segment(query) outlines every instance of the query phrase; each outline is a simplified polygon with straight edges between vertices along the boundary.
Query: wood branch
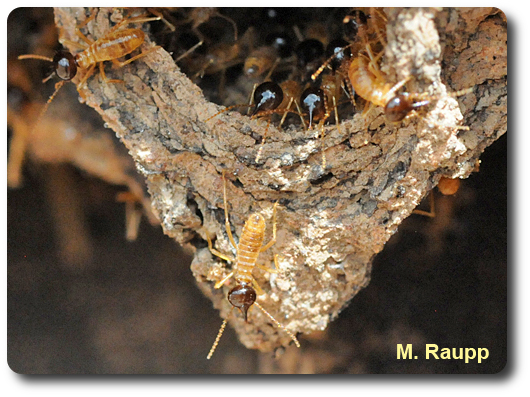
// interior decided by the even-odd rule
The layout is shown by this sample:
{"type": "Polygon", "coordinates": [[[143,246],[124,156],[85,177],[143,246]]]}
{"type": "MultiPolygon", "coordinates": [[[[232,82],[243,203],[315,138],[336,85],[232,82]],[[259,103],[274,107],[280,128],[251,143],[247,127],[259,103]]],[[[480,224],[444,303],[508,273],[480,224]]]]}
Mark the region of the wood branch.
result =
{"type": "MultiPolygon", "coordinates": [[[[162,48],[122,68],[105,70],[109,78],[124,80],[124,84],[105,84],[97,72],[79,92],[121,139],[147,180],[154,210],[166,233],[181,244],[193,244],[195,255],[191,269],[201,289],[225,318],[232,308],[226,297],[229,286],[216,291],[212,285],[229,273],[230,265],[212,256],[205,243],[205,234],[214,237],[217,250],[232,254],[224,224],[222,174],[225,169],[228,179],[228,203],[232,230],[237,238],[250,213],[259,211],[268,219],[269,237],[273,202],[279,201],[278,222],[278,240],[272,248],[260,255],[259,262],[270,267],[275,254],[279,254],[280,274],[272,275],[256,270],[254,275],[265,292],[257,301],[290,331],[306,333],[324,329],[348,302],[369,283],[372,260],[427,193],[434,188],[442,176],[464,178],[472,172],[482,151],[505,132],[507,120],[506,55],[506,20],[498,9],[396,9],[387,9],[387,44],[382,63],[382,71],[394,82],[412,75],[409,90],[439,95],[441,99],[422,117],[412,117],[397,126],[386,123],[381,108],[372,109],[365,117],[360,113],[336,126],[326,126],[324,140],[320,140],[318,131],[292,127],[285,131],[234,112],[222,114],[207,122],[208,118],[223,109],[204,98],[202,91],[183,74],[168,53],[162,48]],[[455,100],[446,93],[473,86],[473,92],[455,100]],[[259,165],[255,162],[260,140],[268,127],[268,134],[259,165]],[[327,168],[323,170],[321,144],[327,157],[327,168]],[[469,126],[469,131],[458,129],[460,125],[469,126]]],[[[251,309],[248,323],[233,314],[230,322],[246,347],[270,351],[289,344],[292,340],[257,309],[251,309]]],[[[92,10],[81,8],[55,8],[61,41],[80,41],[74,29],[91,14],[92,10]]],[[[112,25],[123,17],[121,9],[101,8],[85,29],[93,39],[102,38],[112,25]]],[[[146,51],[156,45],[147,39],[141,50],[146,51]]]]}

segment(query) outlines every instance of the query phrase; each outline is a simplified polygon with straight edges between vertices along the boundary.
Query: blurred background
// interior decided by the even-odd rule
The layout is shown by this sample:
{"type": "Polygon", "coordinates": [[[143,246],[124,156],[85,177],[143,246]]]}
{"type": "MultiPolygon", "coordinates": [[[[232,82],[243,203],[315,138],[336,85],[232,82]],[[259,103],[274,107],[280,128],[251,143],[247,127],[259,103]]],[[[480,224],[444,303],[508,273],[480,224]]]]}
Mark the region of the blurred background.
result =
{"type": "MultiPolygon", "coordinates": [[[[302,347],[267,354],[245,349],[229,326],[211,360],[205,359],[222,321],[212,304],[199,291],[189,269],[191,254],[163,234],[160,226],[151,225],[143,200],[146,192],[125,149],[93,110],[79,103],[74,84],[65,84],[34,130],[31,126],[54,88],[54,80],[41,84],[50,71],[48,62],[34,60],[16,61],[19,54],[32,53],[51,56],[58,47],[52,9],[18,8],[8,18],[8,202],[7,215],[8,237],[8,364],[14,372],[29,374],[143,374],[336,373],[495,373],[502,370],[507,360],[507,143],[505,135],[483,153],[480,171],[463,181],[457,194],[446,197],[435,191],[436,218],[410,215],[374,261],[370,285],[359,293],[324,332],[299,336],[302,347]],[[452,348],[488,348],[490,357],[481,363],[474,361],[423,359],[425,343],[452,348]],[[397,344],[412,343],[419,360],[396,360],[397,344]],[[141,220],[136,234],[135,219],[141,220]]],[[[429,209],[427,200],[419,207],[429,209]]]]}

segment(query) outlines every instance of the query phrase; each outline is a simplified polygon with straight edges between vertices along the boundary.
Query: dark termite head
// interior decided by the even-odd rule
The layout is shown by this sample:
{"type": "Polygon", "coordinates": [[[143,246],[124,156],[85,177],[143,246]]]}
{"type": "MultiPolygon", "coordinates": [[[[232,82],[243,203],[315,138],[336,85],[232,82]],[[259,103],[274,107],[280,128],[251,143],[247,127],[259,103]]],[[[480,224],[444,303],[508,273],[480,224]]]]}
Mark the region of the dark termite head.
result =
{"type": "Polygon", "coordinates": [[[74,78],[77,72],[77,63],[75,58],[69,51],[61,50],[57,51],[53,58],[53,63],[54,69],[56,74],[61,80],[68,81],[74,78]]]}
{"type": "MultiPolygon", "coordinates": [[[[76,57],[69,52],[65,50],[57,51],[53,58],[46,57],[41,55],[31,54],[20,55],[17,59],[35,59],[47,61],[52,63],[55,74],[63,81],[69,81],[74,78],[77,72],[77,64],[76,57]]],[[[42,81],[44,82],[48,81],[53,75],[53,73],[47,77],[42,81]]]]}
{"type": "Polygon", "coordinates": [[[347,39],[353,42],[357,40],[360,31],[363,32],[367,27],[367,17],[365,13],[359,10],[354,10],[345,16],[343,20],[343,27],[344,33],[347,39]]]}
{"type": "Polygon", "coordinates": [[[292,54],[293,50],[293,46],[291,38],[284,32],[274,32],[267,35],[265,39],[266,45],[273,47],[281,58],[287,58],[292,54]]]}
{"type": "Polygon", "coordinates": [[[248,310],[256,300],[257,295],[256,292],[252,286],[246,283],[240,283],[229,291],[228,295],[228,299],[231,304],[239,309],[242,313],[246,322],[248,322],[247,318],[247,314],[248,310]]]}
{"type": "Polygon", "coordinates": [[[275,109],[282,103],[283,99],[283,92],[280,86],[276,83],[268,81],[270,82],[265,82],[256,87],[253,98],[254,99],[255,107],[251,115],[252,116],[256,115],[259,112],[267,111],[275,109]]]}
{"type": "Polygon", "coordinates": [[[406,95],[402,94],[398,94],[390,99],[387,103],[385,107],[385,113],[386,119],[390,122],[394,123],[402,121],[414,108],[412,101],[406,95]]]}
{"type": "Polygon", "coordinates": [[[303,41],[296,47],[294,51],[296,55],[297,62],[301,72],[302,80],[305,80],[307,78],[307,74],[313,73],[320,65],[324,56],[324,44],[320,41],[316,39],[308,39],[303,41]]]}
{"type": "MultiPolygon", "coordinates": [[[[43,107],[34,125],[37,125],[45,113],[49,105],[55,97],[64,83],[74,78],[77,72],[77,64],[76,57],[69,52],[64,50],[60,50],[51,58],[42,55],[30,54],[20,55],[17,59],[35,59],[47,61],[53,64],[55,74],[62,80],[60,82],[56,83],[54,92],[43,107]]],[[[43,83],[48,81],[53,75],[53,72],[49,76],[43,79],[43,83]]]]}
{"type": "Polygon", "coordinates": [[[303,111],[309,113],[309,128],[311,128],[312,122],[314,120],[320,118],[325,115],[326,111],[325,98],[325,94],[323,90],[319,88],[315,87],[309,87],[302,93],[300,101],[301,101],[301,107],[303,111]]]}
{"type": "Polygon", "coordinates": [[[351,58],[351,47],[348,45],[349,43],[342,39],[337,39],[330,42],[326,48],[326,58],[330,59],[329,64],[333,72],[339,69],[343,62],[351,58]]]}
{"type": "Polygon", "coordinates": [[[410,95],[410,94],[405,93],[403,94],[399,94],[391,98],[387,103],[385,107],[385,113],[386,119],[390,122],[394,123],[399,122],[403,120],[414,110],[421,108],[430,104],[432,99],[436,99],[436,97],[430,97],[427,99],[421,100],[416,102],[413,100],[414,94],[410,95]]]}

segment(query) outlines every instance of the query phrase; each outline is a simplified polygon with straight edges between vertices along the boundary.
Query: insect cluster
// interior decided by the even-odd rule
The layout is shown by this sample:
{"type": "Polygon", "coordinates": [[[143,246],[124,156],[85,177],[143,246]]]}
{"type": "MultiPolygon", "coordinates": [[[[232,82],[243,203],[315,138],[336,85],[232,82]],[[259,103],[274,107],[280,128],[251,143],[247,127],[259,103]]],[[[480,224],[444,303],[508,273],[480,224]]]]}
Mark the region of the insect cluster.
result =
{"type": "MultiPolygon", "coordinates": [[[[381,61],[385,55],[387,17],[382,9],[339,9],[323,13],[320,18],[306,18],[304,9],[261,9],[263,14],[259,26],[251,26],[246,13],[258,11],[243,9],[234,14],[222,9],[199,9],[149,10],[154,16],[128,16],[116,24],[103,36],[94,41],[82,34],[82,27],[94,20],[92,16],[75,29],[77,36],[86,43],[77,55],[61,52],[53,59],[30,55],[21,58],[37,58],[53,62],[57,74],[64,82],[73,79],[78,68],[85,72],[76,87],[81,90],[98,67],[101,78],[107,83],[119,84],[123,81],[106,78],[104,62],[109,61],[120,68],[157,51],[161,47],[167,50],[183,71],[202,88],[205,95],[229,107],[211,115],[203,123],[218,123],[222,113],[240,106],[253,119],[263,119],[266,123],[265,133],[256,139],[254,165],[261,165],[269,125],[273,123],[279,128],[301,129],[319,138],[321,146],[321,167],[324,171],[328,166],[324,149],[324,125],[333,122],[339,130],[342,121],[360,112],[367,114],[374,107],[382,107],[388,123],[401,123],[408,115],[419,114],[440,97],[432,94],[407,92],[406,87],[413,76],[394,83],[382,69],[381,61]],[[137,50],[145,41],[143,31],[127,25],[151,21],[151,34],[157,45],[142,51],[137,50]]],[[[278,202],[273,205],[273,239],[262,246],[265,230],[263,215],[256,213],[250,215],[237,243],[232,235],[228,213],[226,178],[223,173],[223,192],[226,232],[237,254],[234,258],[215,249],[207,233],[208,245],[212,254],[233,263],[231,272],[216,283],[214,288],[220,288],[233,278],[237,285],[228,292],[229,302],[243,312],[246,321],[248,309],[255,304],[277,326],[287,333],[298,347],[297,337],[255,301],[262,291],[252,274],[255,266],[270,273],[282,272],[275,254],[275,269],[257,264],[258,254],[272,247],[276,240],[276,213],[278,202]]],[[[225,319],[208,357],[212,355],[226,325],[225,319]]],[[[462,90],[448,96],[460,96],[470,91],[462,90]]],[[[51,101],[63,83],[59,83],[51,101]]],[[[72,41],[71,46],[80,46],[72,41]]]]}
{"type": "MultiPolygon", "coordinates": [[[[382,8],[337,9],[321,13],[321,18],[306,17],[304,9],[279,8],[275,9],[263,9],[259,26],[248,26],[247,11],[234,12],[208,9],[210,18],[202,18],[199,25],[196,9],[180,12],[188,15],[183,22],[192,24],[192,31],[183,29],[181,33],[170,32],[169,41],[167,29],[155,33],[155,39],[171,53],[183,71],[202,87],[206,95],[228,107],[209,117],[206,122],[234,108],[243,108],[250,117],[267,120],[267,126],[258,146],[254,160],[257,165],[263,161],[262,152],[270,123],[275,122],[279,128],[291,126],[315,131],[321,142],[323,170],[327,165],[323,142],[325,123],[334,123],[340,131],[340,122],[361,111],[364,116],[374,107],[382,107],[388,123],[399,123],[412,114],[420,114],[442,96],[425,93],[406,92],[405,86],[412,79],[412,75],[394,84],[381,69],[380,63],[385,51],[387,18],[382,8]],[[224,20],[214,22],[213,16],[222,16],[224,20]],[[206,32],[201,34],[199,26],[206,32]],[[237,31],[245,32],[238,36],[237,31]]],[[[470,93],[471,88],[447,94],[454,97],[470,93]]]]}

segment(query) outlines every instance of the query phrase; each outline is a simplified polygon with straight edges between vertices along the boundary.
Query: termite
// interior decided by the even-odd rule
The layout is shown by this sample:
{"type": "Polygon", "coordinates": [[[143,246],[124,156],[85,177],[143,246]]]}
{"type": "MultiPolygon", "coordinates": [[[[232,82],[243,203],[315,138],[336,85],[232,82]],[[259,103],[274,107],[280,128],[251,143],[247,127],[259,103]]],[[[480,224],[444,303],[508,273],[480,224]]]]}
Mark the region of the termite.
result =
{"type": "MultiPolygon", "coordinates": [[[[260,102],[256,102],[256,95],[254,95],[254,99],[256,106],[254,113],[261,117],[262,117],[276,113],[283,113],[279,126],[281,127],[284,122],[286,117],[289,112],[293,112],[298,114],[305,129],[305,124],[304,120],[298,99],[300,97],[301,87],[295,80],[286,80],[279,84],[268,82],[264,83],[256,88],[256,92],[262,92],[265,84],[268,91],[274,92],[274,103],[269,98],[271,94],[266,92],[258,94],[257,98],[261,98],[260,102]],[[292,107],[293,103],[296,107],[296,112],[292,107]],[[259,113],[256,113],[256,109],[258,109],[259,104],[259,113]],[[267,108],[265,108],[264,104],[267,104],[267,108]],[[259,90],[258,88],[263,88],[259,90]]],[[[268,123],[256,156],[255,162],[258,163],[264,146],[270,122],[268,123]]]]}
{"type": "MultiPolygon", "coordinates": [[[[219,42],[204,48],[205,54],[198,54],[194,57],[190,57],[184,62],[184,66],[192,76],[192,79],[202,78],[206,75],[211,75],[216,73],[220,73],[220,80],[218,88],[220,99],[224,98],[224,94],[226,79],[226,71],[232,67],[243,63],[246,57],[253,47],[256,39],[256,30],[251,26],[238,40],[233,43],[223,42],[219,42]]],[[[188,53],[204,42],[201,41],[184,54],[188,53]]],[[[185,56],[179,56],[179,60],[185,56]]]]}
{"type": "MultiPolygon", "coordinates": [[[[449,196],[453,195],[457,193],[460,187],[461,181],[459,178],[451,178],[442,176],[438,183],[437,187],[440,193],[445,196],[449,196]]],[[[413,210],[413,213],[426,216],[432,218],[436,218],[435,205],[435,198],[432,190],[429,194],[429,200],[430,210],[428,211],[417,209],[413,210]]]]}
{"type": "MultiPolygon", "coordinates": [[[[330,42],[326,48],[326,55],[330,56],[329,61],[318,70],[322,71],[325,67],[329,67],[330,73],[322,75],[319,86],[309,87],[302,94],[300,101],[303,109],[309,117],[309,127],[310,129],[314,121],[320,120],[319,127],[321,132],[320,137],[322,148],[322,168],[326,169],[326,160],[323,143],[324,135],[324,124],[330,116],[332,110],[334,111],[335,123],[340,134],[340,123],[337,106],[341,93],[343,78],[339,71],[342,64],[348,60],[351,56],[347,42],[341,39],[337,39],[330,42]]],[[[315,73],[315,79],[319,76],[315,73]]]]}
{"type": "Polygon", "coordinates": [[[214,17],[218,17],[223,19],[227,21],[232,25],[234,33],[234,42],[238,41],[238,31],[236,23],[230,18],[220,13],[218,9],[213,7],[196,7],[191,10],[189,15],[185,22],[191,22],[193,32],[195,32],[201,41],[204,41],[205,39],[202,33],[200,32],[199,27],[214,17]]]}
{"type": "Polygon", "coordinates": [[[56,84],[55,91],[49,98],[41,113],[40,118],[65,82],[70,81],[76,77],[78,69],[84,70],[85,74],[77,84],[78,93],[83,97],[81,90],[86,84],[89,77],[94,73],[94,68],[98,65],[103,81],[107,83],[114,83],[123,82],[122,80],[108,79],[104,71],[103,62],[110,61],[118,67],[122,67],[161,48],[156,46],[124,61],[117,60],[131,53],[145,42],[145,33],[140,29],[123,27],[128,24],[160,20],[161,16],[153,17],[140,16],[124,19],[117,24],[102,37],[94,41],[85,36],[80,29],[96,17],[95,10],[91,16],[84,20],[75,30],[77,36],[84,41],[85,45],[66,40],[69,45],[81,47],[84,49],[75,55],[65,50],[60,50],[51,58],[42,55],[30,54],[20,55],[17,59],[36,59],[51,62],[55,71],[42,81],[47,82],[55,73],[61,81],[56,84]]]}
{"type": "Polygon", "coordinates": [[[297,71],[300,76],[300,80],[304,83],[308,80],[311,75],[318,67],[321,63],[325,53],[324,43],[316,39],[306,39],[298,44],[295,49],[295,52],[297,60],[297,71]]]}
{"type": "MultiPolygon", "coordinates": [[[[207,122],[212,119],[221,114],[237,107],[250,107],[255,106],[249,115],[252,118],[265,117],[277,113],[284,113],[280,122],[280,126],[282,125],[288,112],[294,112],[299,115],[305,129],[305,124],[301,112],[300,106],[297,99],[300,94],[300,88],[299,84],[291,80],[287,80],[279,84],[269,81],[254,86],[253,92],[251,94],[252,99],[249,104],[240,104],[230,106],[217,113],[205,120],[207,122]],[[293,103],[295,104],[297,111],[292,108],[293,103]]],[[[260,160],[261,154],[270,122],[269,120],[267,126],[255,159],[256,164],[260,160]]]]}
{"type": "Polygon", "coordinates": [[[240,236],[239,244],[236,243],[232,234],[228,212],[226,179],[224,171],[222,175],[223,183],[223,196],[226,232],[231,243],[236,252],[235,258],[227,254],[221,253],[213,247],[210,237],[206,232],[209,250],[212,254],[226,261],[233,263],[232,271],[225,277],[214,285],[215,290],[221,288],[229,279],[234,278],[236,285],[229,291],[227,298],[233,307],[223,322],[206,359],[211,358],[225,329],[227,322],[234,308],[238,308],[244,316],[245,322],[248,322],[248,310],[253,305],[257,306],[277,327],[283,329],[290,337],[298,348],[300,345],[295,335],[281,324],[256,301],[257,295],[264,295],[263,291],[252,274],[255,267],[270,273],[278,273],[278,255],[274,255],[275,269],[257,263],[259,253],[266,251],[276,243],[276,213],[278,202],[273,205],[273,213],[272,238],[267,244],[263,245],[265,234],[266,223],[264,217],[258,212],[251,214],[245,223],[240,236]]]}
{"type": "Polygon", "coordinates": [[[308,87],[301,95],[300,100],[302,109],[309,117],[309,125],[308,129],[311,129],[314,121],[319,121],[316,131],[320,130],[320,136],[322,156],[322,168],[325,169],[327,164],[324,149],[324,125],[331,113],[332,107],[335,113],[335,121],[340,132],[340,129],[337,106],[338,85],[334,75],[324,75],[320,87],[308,87]],[[333,105],[331,108],[330,101],[333,105]]]}
{"type": "Polygon", "coordinates": [[[245,60],[243,69],[246,76],[252,79],[259,79],[265,72],[269,71],[265,79],[266,80],[269,78],[276,66],[280,60],[277,50],[271,46],[261,46],[251,52],[245,60]]]}
{"type": "MultiPolygon", "coordinates": [[[[367,55],[359,53],[357,57],[346,61],[343,67],[343,75],[347,76],[348,82],[354,92],[372,106],[379,106],[383,107],[387,121],[394,123],[401,122],[415,111],[428,105],[433,101],[441,98],[441,95],[430,95],[426,93],[397,93],[411,78],[410,76],[393,85],[387,82],[387,78],[378,68],[377,61],[383,52],[374,57],[371,53],[369,45],[367,45],[367,55]]],[[[453,97],[457,97],[472,92],[472,87],[459,91],[447,93],[446,96],[453,97]]],[[[322,67],[311,76],[314,81],[324,68],[322,67]]],[[[369,108],[363,113],[368,113],[369,108]]],[[[325,64],[330,62],[329,58],[325,64]]],[[[458,127],[464,129],[467,127],[458,127]]]]}

